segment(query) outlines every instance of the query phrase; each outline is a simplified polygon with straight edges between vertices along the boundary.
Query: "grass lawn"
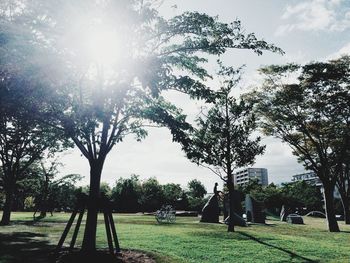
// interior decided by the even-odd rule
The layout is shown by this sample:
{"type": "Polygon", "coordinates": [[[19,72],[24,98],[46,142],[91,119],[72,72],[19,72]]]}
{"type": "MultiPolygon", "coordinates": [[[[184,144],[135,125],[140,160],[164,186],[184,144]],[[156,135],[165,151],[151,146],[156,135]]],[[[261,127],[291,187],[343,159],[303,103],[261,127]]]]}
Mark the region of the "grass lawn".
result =
{"type": "MultiPolygon", "coordinates": [[[[114,215],[116,221],[119,240],[122,248],[130,248],[150,252],[156,256],[158,262],[193,262],[197,263],[206,262],[327,262],[350,262],[350,226],[346,226],[340,221],[341,233],[327,233],[325,219],[304,218],[305,225],[291,225],[272,219],[267,221],[268,225],[252,225],[246,228],[237,227],[235,233],[226,233],[226,225],[199,223],[199,219],[192,217],[184,218],[178,217],[175,224],[157,224],[153,216],[131,215],[114,215]]],[[[9,226],[0,226],[0,263],[15,262],[47,262],[47,255],[55,246],[70,215],[57,213],[52,217],[48,217],[37,223],[32,223],[32,213],[12,213],[13,224],[9,226]]],[[[102,218],[100,216],[98,230],[98,246],[102,248],[107,246],[102,218]]],[[[81,234],[78,238],[77,245],[81,245],[81,234]]]]}

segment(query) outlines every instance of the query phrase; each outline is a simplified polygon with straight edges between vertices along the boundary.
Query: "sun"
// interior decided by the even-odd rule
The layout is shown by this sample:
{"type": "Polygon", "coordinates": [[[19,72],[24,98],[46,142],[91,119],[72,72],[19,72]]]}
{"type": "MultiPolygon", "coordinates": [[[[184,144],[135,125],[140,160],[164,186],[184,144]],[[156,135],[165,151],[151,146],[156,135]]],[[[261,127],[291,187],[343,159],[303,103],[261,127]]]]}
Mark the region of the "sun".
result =
{"type": "Polygon", "coordinates": [[[108,67],[113,65],[118,59],[120,55],[120,46],[118,37],[116,33],[112,30],[98,29],[100,30],[96,30],[90,31],[86,39],[86,47],[88,56],[95,62],[101,65],[108,67]]]}
{"type": "Polygon", "coordinates": [[[72,19],[69,27],[68,27],[62,40],[62,46],[68,56],[69,60],[73,66],[80,70],[84,75],[90,79],[103,79],[108,80],[118,75],[127,63],[125,60],[127,44],[125,40],[127,37],[121,26],[111,23],[109,17],[101,17],[98,15],[87,15],[80,15],[72,19]]]}
{"type": "Polygon", "coordinates": [[[89,31],[85,35],[85,45],[86,53],[90,60],[95,63],[106,68],[113,67],[114,64],[118,62],[121,53],[120,48],[120,41],[116,32],[112,29],[104,28],[99,27],[89,31]]]}

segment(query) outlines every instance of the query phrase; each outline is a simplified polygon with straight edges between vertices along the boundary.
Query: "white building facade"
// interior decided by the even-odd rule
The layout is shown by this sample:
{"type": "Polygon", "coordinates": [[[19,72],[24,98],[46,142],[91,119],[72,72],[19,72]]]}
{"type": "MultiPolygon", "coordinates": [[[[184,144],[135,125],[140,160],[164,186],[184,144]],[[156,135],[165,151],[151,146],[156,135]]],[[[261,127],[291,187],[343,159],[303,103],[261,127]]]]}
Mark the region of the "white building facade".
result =
{"type": "Polygon", "coordinates": [[[264,186],[268,186],[268,172],[266,168],[247,168],[240,171],[239,171],[234,174],[234,184],[237,186],[242,186],[246,184],[251,180],[253,179],[257,179],[260,184],[264,186]]]}
{"type": "Polygon", "coordinates": [[[321,181],[314,172],[306,172],[308,173],[297,174],[292,176],[292,182],[303,181],[305,181],[312,185],[315,185],[319,187],[322,187],[322,183],[321,181]]]}

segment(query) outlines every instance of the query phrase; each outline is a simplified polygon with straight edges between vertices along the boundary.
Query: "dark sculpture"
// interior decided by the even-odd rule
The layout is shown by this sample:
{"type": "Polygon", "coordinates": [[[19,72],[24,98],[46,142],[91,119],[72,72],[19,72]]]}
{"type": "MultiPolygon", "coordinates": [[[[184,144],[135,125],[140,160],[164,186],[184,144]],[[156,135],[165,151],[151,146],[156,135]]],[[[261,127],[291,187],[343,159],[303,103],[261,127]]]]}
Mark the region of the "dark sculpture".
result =
{"type": "Polygon", "coordinates": [[[202,214],[200,222],[215,223],[219,223],[219,218],[220,210],[218,201],[219,197],[219,193],[221,193],[221,191],[218,191],[217,188],[218,183],[215,183],[214,190],[214,194],[208,201],[205,205],[202,210],[202,214]]]}
{"type": "Polygon", "coordinates": [[[213,195],[206,204],[203,208],[200,222],[217,223],[219,223],[219,215],[220,211],[218,203],[218,197],[217,195],[213,195]]]}
{"type": "Polygon", "coordinates": [[[265,214],[263,210],[263,205],[262,203],[255,200],[249,195],[246,195],[245,201],[245,205],[246,211],[247,222],[258,223],[265,224],[265,214]]]}
{"type": "Polygon", "coordinates": [[[287,216],[286,221],[287,223],[294,224],[304,224],[303,219],[300,215],[295,214],[291,214],[287,216]]]}
{"type": "MultiPolygon", "coordinates": [[[[234,225],[239,226],[247,226],[245,221],[242,216],[243,214],[243,209],[241,203],[241,195],[239,191],[234,190],[233,196],[234,206],[234,225]]],[[[224,221],[227,225],[228,224],[230,216],[230,210],[228,193],[224,198],[224,221]]]]}

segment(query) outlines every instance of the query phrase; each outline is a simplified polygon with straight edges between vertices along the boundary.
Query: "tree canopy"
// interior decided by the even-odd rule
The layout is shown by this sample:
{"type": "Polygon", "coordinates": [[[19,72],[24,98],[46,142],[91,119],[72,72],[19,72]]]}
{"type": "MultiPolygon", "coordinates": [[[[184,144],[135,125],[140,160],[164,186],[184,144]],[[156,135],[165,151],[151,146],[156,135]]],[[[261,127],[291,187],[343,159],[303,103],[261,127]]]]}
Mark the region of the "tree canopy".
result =
{"type": "Polygon", "coordinates": [[[256,128],[255,116],[252,113],[252,106],[241,99],[236,99],[232,94],[233,89],[237,86],[240,80],[240,69],[236,69],[221,65],[221,69],[218,74],[222,79],[222,85],[216,93],[216,99],[211,108],[198,117],[197,122],[197,128],[190,134],[191,142],[190,146],[185,149],[188,157],[191,161],[208,168],[226,183],[229,191],[230,211],[231,215],[230,217],[228,231],[234,231],[233,221],[234,205],[233,194],[234,189],[233,172],[235,169],[253,164],[256,156],[264,152],[265,146],[260,145],[260,137],[253,138],[252,133],[256,128]]]}
{"type": "Polygon", "coordinates": [[[302,66],[293,64],[279,66],[273,65],[259,70],[266,78],[261,90],[248,95],[257,103],[256,112],[262,117],[261,126],[266,134],[274,136],[289,144],[299,161],[303,163],[306,169],[314,171],[322,182],[325,189],[325,198],[330,231],[340,231],[335,218],[333,206],[333,193],[336,182],[339,177],[339,172],[348,158],[346,152],[348,152],[350,115],[349,68],[350,57],[346,56],[339,59],[326,62],[313,62],[302,66]]]}
{"type": "MultiPolygon", "coordinates": [[[[97,206],[94,202],[99,194],[101,175],[105,159],[116,143],[122,141],[125,136],[132,133],[141,140],[147,133],[144,127],[148,125],[156,125],[169,127],[174,141],[181,142],[185,148],[189,143],[185,131],[190,129],[182,112],[162,97],[161,92],[165,90],[175,90],[186,93],[193,97],[211,100],[211,92],[204,81],[211,77],[205,67],[208,55],[221,55],[231,48],[248,49],[260,54],[265,50],[282,53],[281,49],[262,40],[257,39],[254,33],[245,33],[239,21],[228,23],[220,22],[218,18],[196,12],[187,12],[169,19],[164,19],[158,12],[155,5],[158,1],[146,0],[99,1],[93,0],[79,0],[74,2],[67,0],[34,0],[30,1],[18,0],[19,7],[14,13],[3,10],[0,22],[4,32],[1,37],[5,47],[1,52],[0,57],[16,57],[16,63],[22,65],[16,73],[31,79],[32,96],[24,97],[23,104],[34,116],[64,132],[76,145],[89,162],[91,170],[90,175],[90,199],[83,247],[83,251],[94,251],[96,247],[96,238],[97,206]]],[[[4,66],[11,71],[13,63],[7,59],[4,66]]]]}

